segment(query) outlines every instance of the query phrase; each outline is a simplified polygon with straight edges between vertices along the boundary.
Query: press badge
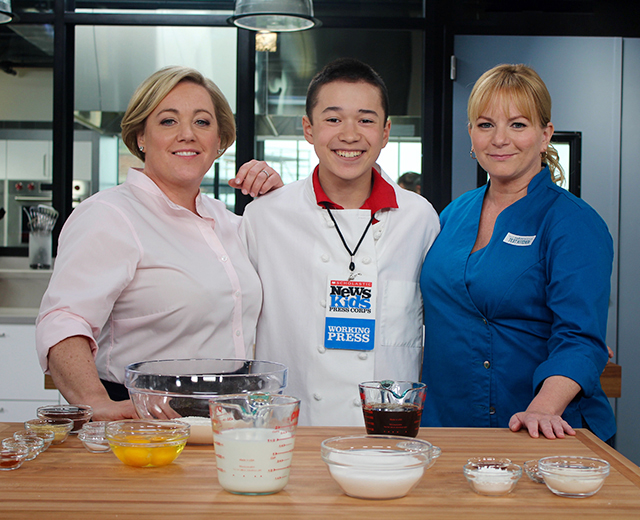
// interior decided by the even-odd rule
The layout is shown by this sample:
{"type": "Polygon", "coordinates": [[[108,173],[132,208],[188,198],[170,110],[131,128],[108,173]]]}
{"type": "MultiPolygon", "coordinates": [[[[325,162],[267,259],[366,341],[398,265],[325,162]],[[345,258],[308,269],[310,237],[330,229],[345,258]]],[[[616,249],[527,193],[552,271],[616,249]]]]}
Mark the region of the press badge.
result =
{"type": "Polygon", "coordinates": [[[362,351],[373,350],[375,337],[375,305],[376,299],[375,282],[360,278],[356,280],[340,279],[334,279],[330,277],[328,283],[328,290],[324,342],[325,349],[334,349],[357,350],[362,351]]]}

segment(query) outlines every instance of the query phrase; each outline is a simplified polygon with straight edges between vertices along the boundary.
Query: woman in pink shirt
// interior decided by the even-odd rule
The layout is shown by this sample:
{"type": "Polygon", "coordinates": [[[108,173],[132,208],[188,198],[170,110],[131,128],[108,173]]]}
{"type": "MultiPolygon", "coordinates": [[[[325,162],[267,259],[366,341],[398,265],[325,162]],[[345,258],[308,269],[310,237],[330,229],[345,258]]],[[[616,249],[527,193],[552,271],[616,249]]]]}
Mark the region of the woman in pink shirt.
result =
{"type": "MultiPolygon", "coordinates": [[[[41,305],[36,332],[39,361],[68,402],[92,405],[95,421],[137,417],[124,386],[124,367],[133,362],[154,359],[221,357],[253,358],[255,328],[262,297],[261,285],[238,236],[239,217],[228,211],[223,203],[201,194],[200,184],[207,171],[236,139],[233,111],[216,85],[191,68],[169,67],[152,74],[135,92],[122,121],[122,139],[132,153],[145,162],[142,170],[130,169],[125,183],[92,196],[76,208],[62,229],[53,276],[41,305]]],[[[252,161],[242,167],[231,185],[255,196],[282,185],[280,177],[264,162],[252,161]]]]}

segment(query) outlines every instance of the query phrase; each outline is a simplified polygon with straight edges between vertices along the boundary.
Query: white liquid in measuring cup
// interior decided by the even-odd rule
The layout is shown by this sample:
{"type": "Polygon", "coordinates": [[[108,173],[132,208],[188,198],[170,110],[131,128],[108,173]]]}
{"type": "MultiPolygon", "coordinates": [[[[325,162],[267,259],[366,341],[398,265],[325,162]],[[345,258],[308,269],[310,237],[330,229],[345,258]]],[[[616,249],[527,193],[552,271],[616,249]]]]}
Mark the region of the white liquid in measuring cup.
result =
{"type": "Polygon", "coordinates": [[[289,474],[295,439],[294,432],[261,428],[247,428],[245,429],[233,429],[214,434],[214,440],[219,483],[226,491],[243,494],[265,494],[278,492],[285,487],[288,482],[289,474]]]}

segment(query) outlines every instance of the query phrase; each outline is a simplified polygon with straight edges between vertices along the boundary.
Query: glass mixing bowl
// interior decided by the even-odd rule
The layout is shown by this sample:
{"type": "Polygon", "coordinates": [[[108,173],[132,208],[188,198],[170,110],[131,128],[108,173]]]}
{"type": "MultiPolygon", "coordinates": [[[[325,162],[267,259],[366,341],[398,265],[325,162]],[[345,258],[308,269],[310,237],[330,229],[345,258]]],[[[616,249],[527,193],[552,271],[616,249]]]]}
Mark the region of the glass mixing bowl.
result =
{"type": "Polygon", "coordinates": [[[363,436],[337,437],[324,440],[321,444],[321,457],[328,467],[330,474],[346,494],[353,497],[367,499],[390,499],[403,497],[419,482],[425,471],[433,465],[441,450],[427,441],[410,437],[379,435],[361,435],[363,436]]]}
{"type": "MultiPolygon", "coordinates": [[[[279,363],[257,360],[235,359],[211,359],[184,359],[145,361],[132,364],[125,368],[125,383],[137,413],[141,419],[171,419],[184,418],[185,422],[195,421],[199,418],[210,418],[209,398],[220,395],[253,392],[279,393],[286,387],[287,377],[287,367],[279,363]]],[[[200,436],[194,436],[194,444],[200,436]]]]}
{"type": "Polygon", "coordinates": [[[189,433],[190,428],[188,424],[177,421],[167,421],[126,419],[107,423],[105,430],[106,438],[113,453],[126,465],[137,467],[158,467],[167,465],[173,462],[184,449],[189,433]]]}
{"type": "Polygon", "coordinates": [[[538,462],[538,470],[549,490],[559,496],[575,498],[580,498],[592,496],[599,491],[610,472],[610,464],[605,460],[587,457],[571,456],[553,456],[541,458],[538,462]]]}

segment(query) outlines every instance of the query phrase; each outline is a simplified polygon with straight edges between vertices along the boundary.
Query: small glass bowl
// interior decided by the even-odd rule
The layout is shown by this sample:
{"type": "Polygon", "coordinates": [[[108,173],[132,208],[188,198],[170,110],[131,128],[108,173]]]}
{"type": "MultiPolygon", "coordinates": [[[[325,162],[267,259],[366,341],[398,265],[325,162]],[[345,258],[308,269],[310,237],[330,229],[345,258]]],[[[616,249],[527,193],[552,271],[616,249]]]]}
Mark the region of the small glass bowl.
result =
{"type": "Polygon", "coordinates": [[[61,418],[55,419],[46,419],[41,418],[29,420],[24,423],[25,429],[32,430],[37,432],[44,431],[49,431],[54,433],[54,439],[51,443],[55,445],[63,443],[67,438],[74,425],[73,420],[61,418]]]}
{"type": "Polygon", "coordinates": [[[167,465],[173,462],[183,450],[189,437],[190,425],[179,421],[163,420],[147,420],[129,419],[120,421],[109,422],[106,427],[106,437],[111,449],[118,459],[127,465],[138,467],[158,467],[167,465]]]}
{"type": "Polygon", "coordinates": [[[544,484],[544,480],[540,474],[538,470],[538,460],[529,460],[524,463],[523,468],[527,476],[533,481],[540,484],[544,484]]]}
{"type": "Polygon", "coordinates": [[[42,418],[58,419],[62,418],[71,419],[73,422],[73,428],[70,433],[78,433],[84,424],[90,421],[93,415],[93,409],[88,405],[76,404],[72,405],[69,404],[65,405],[51,405],[39,407],[37,410],[37,417],[42,418]]]}
{"type": "Polygon", "coordinates": [[[472,490],[480,495],[491,496],[502,496],[511,493],[515,488],[518,481],[522,475],[522,469],[519,465],[512,463],[510,459],[503,458],[481,457],[469,458],[463,469],[464,474],[472,490]]]}
{"type": "Polygon", "coordinates": [[[47,450],[53,441],[55,436],[52,431],[43,430],[39,431],[28,429],[25,429],[14,432],[13,437],[17,440],[21,440],[27,438],[37,437],[42,439],[44,443],[43,447],[41,452],[47,450]]]}
{"type": "Polygon", "coordinates": [[[21,440],[17,440],[12,437],[3,439],[2,444],[3,447],[10,448],[17,446],[25,446],[28,448],[28,452],[24,460],[29,461],[35,459],[44,447],[44,441],[40,438],[26,438],[21,440]]]}
{"type": "Polygon", "coordinates": [[[610,465],[607,461],[595,458],[574,456],[553,456],[543,458],[538,461],[538,470],[550,491],[562,497],[579,498],[592,496],[599,491],[610,472],[610,465]]]}
{"type": "Polygon", "coordinates": [[[107,421],[100,421],[86,423],[78,434],[78,438],[89,452],[94,453],[105,453],[110,451],[109,443],[106,438],[106,429],[107,421]]]}
{"type": "Polygon", "coordinates": [[[0,448],[0,471],[8,471],[18,469],[22,464],[28,455],[29,453],[29,448],[23,444],[16,444],[12,446],[6,446],[2,445],[0,448]]]}
{"type": "Polygon", "coordinates": [[[427,441],[410,437],[383,435],[362,435],[347,437],[335,437],[324,440],[321,444],[321,457],[326,464],[332,477],[348,496],[365,499],[390,499],[404,497],[419,482],[426,470],[430,468],[441,454],[441,450],[427,441]]]}

